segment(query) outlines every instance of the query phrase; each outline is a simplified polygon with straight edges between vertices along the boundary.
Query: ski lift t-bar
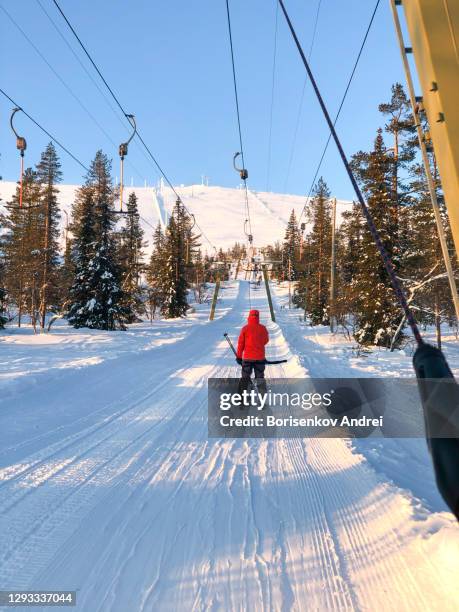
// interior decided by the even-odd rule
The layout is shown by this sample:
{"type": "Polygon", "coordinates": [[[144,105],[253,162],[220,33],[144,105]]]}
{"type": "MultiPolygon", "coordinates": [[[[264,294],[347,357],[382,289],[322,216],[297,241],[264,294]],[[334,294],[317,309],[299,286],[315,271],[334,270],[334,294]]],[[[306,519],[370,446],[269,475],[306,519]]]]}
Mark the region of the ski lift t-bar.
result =
{"type": "MultiPolygon", "coordinates": [[[[230,338],[229,337],[227,331],[223,334],[236,358],[237,354],[233,344],[232,343],[230,338]]],[[[273,364],[271,365],[277,364],[286,363],[288,359],[270,361],[265,359],[264,362],[266,364],[273,364]]]]}

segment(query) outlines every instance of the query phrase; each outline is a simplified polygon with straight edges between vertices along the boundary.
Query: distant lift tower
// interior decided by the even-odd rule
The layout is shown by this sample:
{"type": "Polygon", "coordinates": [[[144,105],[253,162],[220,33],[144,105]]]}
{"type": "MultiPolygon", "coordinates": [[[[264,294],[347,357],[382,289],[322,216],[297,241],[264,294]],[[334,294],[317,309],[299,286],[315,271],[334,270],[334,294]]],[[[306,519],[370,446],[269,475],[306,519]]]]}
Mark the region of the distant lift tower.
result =
{"type": "Polygon", "coordinates": [[[458,0],[396,0],[395,4],[403,6],[413,54],[423,95],[423,104],[430,127],[431,137],[439,171],[457,254],[459,254],[459,4],[458,0]]]}

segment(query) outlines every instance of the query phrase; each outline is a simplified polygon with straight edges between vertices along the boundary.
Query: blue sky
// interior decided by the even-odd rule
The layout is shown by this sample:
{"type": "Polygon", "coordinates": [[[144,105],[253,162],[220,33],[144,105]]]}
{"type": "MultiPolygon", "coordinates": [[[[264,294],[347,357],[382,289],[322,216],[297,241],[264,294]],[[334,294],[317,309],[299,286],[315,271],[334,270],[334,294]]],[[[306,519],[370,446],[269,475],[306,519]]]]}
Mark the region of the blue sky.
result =
{"type": "MultiPolygon", "coordinates": [[[[135,114],[142,135],[175,185],[200,182],[202,173],[210,177],[210,183],[232,187],[239,183],[232,166],[232,155],[239,149],[225,8],[225,0],[168,0],[164,2],[145,0],[60,0],[60,4],[128,112],[135,114]]],[[[280,11],[278,17],[277,64],[274,95],[271,168],[268,178],[268,144],[276,4],[275,0],[230,0],[246,164],[251,188],[301,194],[307,192],[328,132],[309,83],[306,89],[294,155],[288,177],[288,165],[305,72],[280,11]]],[[[114,158],[114,175],[118,174],[118,144],[126,138],[127,129],[84,71],[40,7],[41,3],[105,94],[103,86],[50,0],[0,0],[0,5],[6,9],[98,123],[91,118],[1,10],[0,86],[87,165],[99,147],[114,158]]],[[[390,84],[404,79],[388,1],[382,0],[357,72],[337,127],[347,154],[370,147],[376,130],[383,123],[376,106],[390,97],[390,84]]],[[[375,4],[373,0],[322,0],[311,65],[332,115],[336,110],[375,4]]],[[[5,180],[16,180],[19,163],[14,138],[9,127],[10,102],[0,96],[1,173],[5,180]]],[[[305,51],[309,51],[318,0],[285,0],[305,51]]],[[[159,176],[138,145],[131,144],[125,176],[136,185],[153,184],[159,176]]],[[[353,193],[332,143],[321,172],[337,197],[352,198],[353,193]]],[[[16,125],[28,142],[26,163],[34,164],[49,139],[18,113],[16,125]]],[[[81,182],[82,169],[62,151],[61,158],[65,182],[81,182]]]]}

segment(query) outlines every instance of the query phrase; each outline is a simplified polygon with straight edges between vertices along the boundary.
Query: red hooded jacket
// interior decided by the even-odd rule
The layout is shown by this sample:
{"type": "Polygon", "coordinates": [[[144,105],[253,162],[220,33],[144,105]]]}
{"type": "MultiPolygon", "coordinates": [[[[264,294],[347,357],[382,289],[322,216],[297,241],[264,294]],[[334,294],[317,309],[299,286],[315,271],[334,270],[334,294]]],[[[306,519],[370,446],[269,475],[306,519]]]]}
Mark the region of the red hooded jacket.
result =
{"type": "Polygon", "coordinates": [[[239,336],[237,350],[237,357],[246,360],[265,360],[265,346],[269,341],[269,337],[268,332],[265,326],[259,323],[259,310],[250,310],[248,318],[248,323],[242,329],[239,336]]]}

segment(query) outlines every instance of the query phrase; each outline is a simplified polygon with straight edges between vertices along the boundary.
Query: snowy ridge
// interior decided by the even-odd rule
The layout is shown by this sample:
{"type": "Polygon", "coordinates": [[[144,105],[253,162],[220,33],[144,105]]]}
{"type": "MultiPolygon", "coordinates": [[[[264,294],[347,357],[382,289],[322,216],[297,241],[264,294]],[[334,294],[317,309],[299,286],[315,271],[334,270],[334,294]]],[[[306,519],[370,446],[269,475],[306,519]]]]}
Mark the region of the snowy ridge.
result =
{"type": "MultiPolygon", "coordinates": [[[[245,216],[245,192],[239,188],[234,189],[215,186],[192,185],[176,188],[179,194],[189,211],[195,215],[197,222],[211,242],[218,248],[229,248],[236,242],[245,242],[246,238],[243,231],[245,216]]],[[[249,191],[249,198],[252,228],[255,246],[263,246],[283,239],[288,219],[293,208],[299,218],[305,203],[305,196],[258,192],[249,191]]],[[[148,254],[151,248],[151,236],[154,228],[159,222],[164,226],[177,198],[169,187],[162,185],[158,187],[125,187],[125,200],[133,190],[138,198],[141,221],[147,239],[150,243],[146,250],[148,254]]],[[[59,194],[58,199],[62,209],[70,213],[77,185],[59,185],[59,194]]],[[[0,181],[0,204],[4,204],[10,199],[16,188],[16,183],[0,181]]],[[[351,202],[339,199],[338,214],[338,224],[342,212],[351,206],[351,202]]],[[[201,247],[210,253],[214,252],[204,238],[201,247]]],[[[66,216],[62,215],[61,223],[63,230],[66,216]]]]}

